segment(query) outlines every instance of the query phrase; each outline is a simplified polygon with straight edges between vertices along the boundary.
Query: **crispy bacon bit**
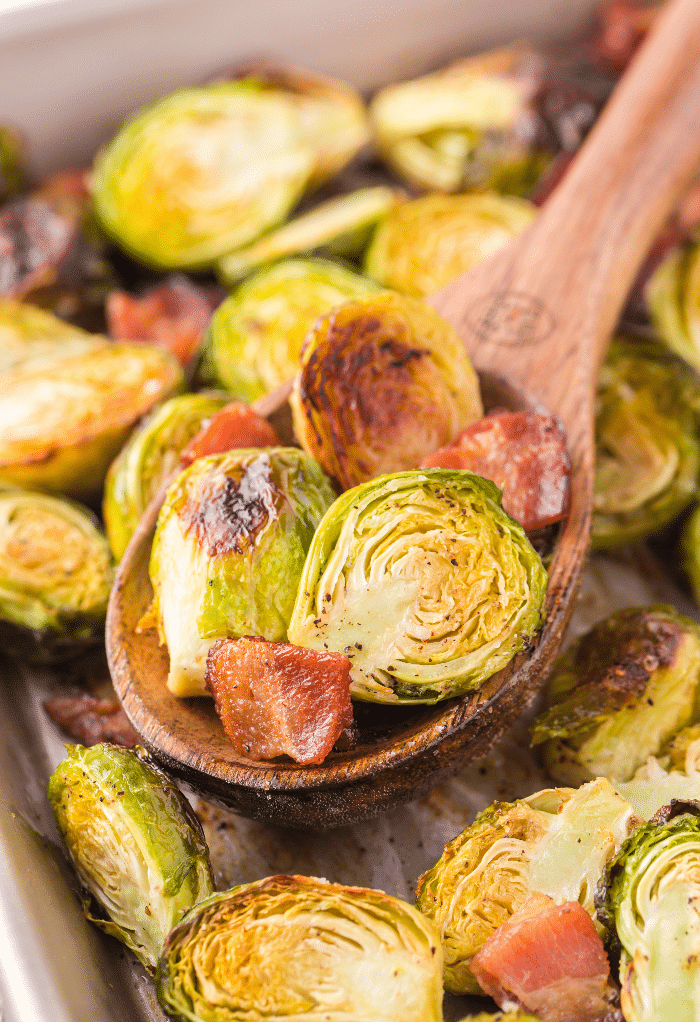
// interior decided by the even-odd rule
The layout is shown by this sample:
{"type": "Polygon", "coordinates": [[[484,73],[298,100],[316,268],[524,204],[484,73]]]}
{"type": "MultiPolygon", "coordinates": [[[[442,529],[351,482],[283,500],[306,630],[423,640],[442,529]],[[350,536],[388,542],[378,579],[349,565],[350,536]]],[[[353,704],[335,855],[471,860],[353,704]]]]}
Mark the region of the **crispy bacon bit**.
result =
{"type": "Polygon", "coordinates": [[[252,760],[267,760],[285,754],[301,764],[319,764],[326,758],[343,730],[352,724],[352,709],[349,694],[349,659],[341,654],[322,652],[254,637],[221,639],[211,648],[207,660],[206,683],[214,695],[215,705],[227,735],[238,753],[252,760]]]}
{"type": "Polygon", "coordinates": [[[527,412],[510,413],[498,410],[465,429],[452,444],[437,451],[422,460],[419,467],[438,467],[470,470],[496,483],[503,492],[503,508],[529,532],[537,530],[562,519],[568,512],[570,463],[565,448],[565,435],[557,417],[527,412]]]}
{"type": "Polygon", "coordinates": [[[69,260],[70,250],[76,243],[78,228],[76,221],[53,210],[48,203],[39,199],[22,197],[7,203],[0,212],[0,296],[21,299],[40,288],[55,284],[63,266],[69,260]]]}
{"type": "Polygon", "coordinates": [[[62,696],[44,701],[44,707],[52,720],[72,738],[86,746],[91,746],[101,742],[110,742],[126,747],[132,747],[137,744],[137,737],[117,699],[101,698],[86,694],[75,696],[62,696]]]}
{"type": "Polygon", "coordinates": [[[589,915],[577,901],[557,906],[552,899],[537,893],[495,931],[472,961],[471,968],[482,989],[494,998],[504,1011],[523,1010],[534,1013],[548,1022],[596,1022],[605,1018],[610,1011],[609,963],[601,940],[589,915]]]}
{"type": "Polygon", "coordinates": [[[122,291],[114,291],[109,294],[106,304],[106,315],[109,335],[115,339],[147,342],[166,349],[178,358],[183,365],[188,363],[197,349],[218,301],[212,290],[196,286],[182,275],[171,275],[164,284],[151,290],[138,299],[122,291]]]}
{"type": "Polygon", "coordinates": [[[641,3],[636,0],[607,0],[600,17],[600,28],[593,42],[593,53],[597,60],[616,71],[623,71],[651,28],[662,6],[651,7],[646,3],[641,3]]]}
{"type": "Polygon", "coordinates": [[[196,459],[207,455],[225,452],[237,448],[250,448],[280,446],[279,436],[268,421],[243,403],[234,401],[224,407],[210,419],[206,421],[200,431],[189,443],[180,456],[182,466],[188,466],[196,459]]]}

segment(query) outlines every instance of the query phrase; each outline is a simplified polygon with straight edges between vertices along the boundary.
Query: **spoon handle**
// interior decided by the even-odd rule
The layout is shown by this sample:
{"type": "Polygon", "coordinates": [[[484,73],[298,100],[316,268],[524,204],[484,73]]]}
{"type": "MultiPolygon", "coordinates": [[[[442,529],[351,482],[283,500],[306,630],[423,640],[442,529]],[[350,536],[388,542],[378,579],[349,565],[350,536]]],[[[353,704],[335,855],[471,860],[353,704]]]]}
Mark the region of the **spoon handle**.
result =
{"type": "Polygon", "coordinates": [[[700,165],[700,0],[671,0],[656,27],[623,78],[566,176],[547,202],[534,224],[506,249],[430,298],[434,305],[461,333],[477,367],[503,373],[562,417],[570,439],[589,420],[598,368],[621,308],[645,256],[668,215],[700,165]]]}

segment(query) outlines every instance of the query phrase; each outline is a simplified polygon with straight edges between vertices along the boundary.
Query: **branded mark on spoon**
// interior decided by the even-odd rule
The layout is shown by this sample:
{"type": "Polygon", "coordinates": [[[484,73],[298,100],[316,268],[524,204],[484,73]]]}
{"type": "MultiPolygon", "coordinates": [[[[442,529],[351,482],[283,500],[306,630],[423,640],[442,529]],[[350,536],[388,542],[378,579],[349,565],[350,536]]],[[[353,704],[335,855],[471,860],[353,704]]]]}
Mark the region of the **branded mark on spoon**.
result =
{"type": "Polygon", "coordinates": [[[523,293],[512,291],[502,291],[481,296],[467,311],[467,322],[478,338],[509,346],[518,346],[538,343],[546,339],[552,332],[557,324],[554,317],[540,300],[523,293]]]}

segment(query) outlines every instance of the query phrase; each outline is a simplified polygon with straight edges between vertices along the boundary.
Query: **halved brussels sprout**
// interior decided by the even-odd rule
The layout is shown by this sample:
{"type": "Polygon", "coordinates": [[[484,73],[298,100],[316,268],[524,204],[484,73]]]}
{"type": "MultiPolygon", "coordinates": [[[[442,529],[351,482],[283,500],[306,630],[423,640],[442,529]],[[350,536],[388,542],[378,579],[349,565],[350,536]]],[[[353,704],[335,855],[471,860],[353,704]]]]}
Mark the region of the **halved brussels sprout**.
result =
{"type": "Polygon", "coordinates": [[[232,77],[256,83],[284,99],[297,114],[303,135],[314,152],[314,169],[310,185],[316,185],[335,175],[370,141],[371,134],[367,112],[361,95],[346,82],[290,65],[277,64],[264,60],[253,60],[235,69],[232,77]]]}
{"type": "Polygon", "coordinates": [[[536,213],[535,207],[525,199],[485,192],[451,196],[431,194],[399,204],[386,217],[377,229],[365,256],[365,272],[388,287],[410,295],[424,296],[438,290],[504,247],[533,221],[536,213]]]}
{"type": "Polygon", "coordinates": [[[483,415],[478,379],[458,333],[430,306],[421,300],[389,292],[383,292],[336,307],[316,322],[306,339],[299,369],[290,398],[295,432],[304,449],[345,489],[382,474],[413,468],[429,453],[453,441],[464,429],[483,415]]]}
{"type": "Polygon", "coordinates": [[[156,981],[159,1001],[167,1012],[198,1022],[255,1022],[283,1018],[292,1022],[418,1022],[442,1022],[442,959],[438,936],[431,923],[411,906],[380,891],[340,885],[302,876],[275,876],[216,895],[194,908],[170,934],[158,966],[156,981]]]}
{"type": "Polygon", "coordinates": [[[601,778],[578,789],[546,789],[514,803],[495,802],[447,846],[439,862],[418,880],[417,907],[434,922],[442,938],[445,959],[444,988],[454,993],[480,993],[480,988],[469,966],[472,959],[500,924],[504,922],[535,893],[546,894],[558,904],[576,900],[594,917],[594,892],[606,864],[638,822],[630,805],[619,796],[607,780],[601,778]]]}
{"type": "Polygon", "coordinates": [[[89,748],[67,745],[67,755],[49,780],[48,794],[58,828],[79,877],[89,893],[83,904],[87,919],[128,946],[149,970],[153,972],[167,935],[185,912],[214,892],[208,849],[199,822],[184,796],[164,774],[148,763],[138,752],[99,743],[89,748]],[[92,899],[97,903],[100,915],[93,914],[92,899]]]}
{"type": "Polygon", "coordinates": [[[103,516],[111,550],[116,560],[121,559],[131,537],[149,502],[178,466],[180,453],[200,430],[203,422],[225,406],[228,400],[228,395],[203,392],[196,394],[179,395],[167,401],[139,425],[110,467],[106,480],[103,504],[103,516]]]}
{"type": "Polygon", "coordinates": [[[212,317],[206,341],[205,365],[202,371],[203,378],[224,385],[234,397],[249,403],[292,378],[298,370],[304,338],[318,317],[348,300],[374,294],[379,288],[374,282],[338,264],[318,259],[288,259],[259,272],[241,285],[236,292],[222,303],[212,317]]]}
{"type": "Polygon", "coordinates": [[[661,808],[675,800],[700,800],[700,725],[692,725],[683,729],[663,746],[658,757],[650,756],[644,765],[637,770],[631,780],[626,782],[614,781],[614,787],[631,804],[639,817],[645,820],[651,819],[661,808]]]}
{"type": "Polygon", "coordinates": [[[140,344],[114,344],[96,339],[93,347],[87,351],[57,356],[49,355],[8,371],[2,375],[0,387],[0,482],[77,497],[94,496],[100,492],[109,466],[121,448],[131,428],[138,419],[183,386],[183,372],[173,356],[158,348],[140,344]]]}
{"type": "Polygon", "coordinates": [[[380,477],[343,494],[324,515],[310,547],[288,631],[290,641],[297,645],[347,654],[351,661],[351,695],[356,699],[394,704],[432,703],[472,690],[507,664],[517,652],[526,647],[541,624],[548,575],[520,526],[503,512],[496,485],[466,471],[430,469],[380,477]]]}
{"type": "Polygon", "coordinates": [[[154,612],[161,639],[167,643],[170,656],[169,688],[178,696],[210,695],[204,685],[207,653],[217,638],[253,635],[280,642],[285,639],[307,550],[317,525],[335,497],[332,488],[317,463],[295,448],[271,448],[264,450],[235,450],[197,460],[172,483],[158,520],[150,562],[150,574],[154,590],[154,612]]]}
{"type": "Polygon", "coordinates": [[[387,186],[375,186],[332,198],[297,216],[251,245],[222,257],[218,264],[219,275],[225,284],[234,285],[256,268],[284,257],[318,251],[332,255],[351,258],[362,253],[377,222],[382,220],[404,194],[387,186]]]}
{"type": "Polygon", "coordinates": [[[76,504],[50,496],[16,489],[0,489],[0,620],[34,633],[46,645],[66,652],[99,638],[103,632],[107,603],[113,578],[113,571],[108,545],[91,512],[76,504]]]}
{"type": "Polygon", "coordinates": [[[194,268],[208,266],[225,253],[250,242],[285,218],[301,195],[314,169],[314,154],[304,134],[298,115],[285,99],[248,80],[178,90],[132,118],[96,160],[93,189],[96,211],[106,231],[116,242],[145,263],[164,268],[194,268]]]}
{"type": "Polygon", "coordinates": [[[596,415],[596,471],[592,526],[592,547],[599,549],[639,540],[672,521],[697,495],[697,479],[700,468],[700,444],[697,433],[697,414],[700,407],[700,387],[684,364],[653,342],[621,337],[613,341],[599,378],[596,415]]]}
{"type": "Polygon", "coordinates": [[[543,757],[549,773],[561,783],[575,784],[602,775],[616,781],[628,781],[650,755],[658,756],[664,743],[678,731],[698,718],[700,669],[700,626],[668,606],[659,605],[617,612],[580,637],[559,660],[550,678],[545,709],[535,721],[532,731],[533,745],[543,744],[543,757]]]}
{"type": "Polygon", "coordinates": [[[26,366],[35,360],[42,360],[46,356],[56,357],[76,355],[92,350],[102,344],[101,340],[77,327],[67,323],[50,313],[31,305],[10,299],[0,299],[0,373],[20,365],[26,366]]]}
{"type": "Polygon", "coordinates": [[[609,865],[596,897],[600,919],[610,932],[615,946],[621,951],[619,968],[622,1013],[627,1022],[658,1022],[662,1020],[686,1020],[690,1022],[700,1019],[700,804],[696,802],[676,802],[660,812],[655,819],[641,826],[625,843],[609,865]]]}
{"type": "Polygon", "coordinates": [[[645,297],[652,321],[662,342],[696,369],[700,371],[700,236],[671,250],[649,280],[645,289],[645,297]]]}
{"type": "Polygon", "coordinates": [[[504,177],[523,194],[536,182],[550,158],[535,145],[537,125],[531,114],[529,101],[538,82],[531,72],[539,67],[538,57],[521,49],[514,48],[495,51],[457,62],[439,71],[411,81],[391,85],[379,91],[371,103],[370,111],[380,152],[399,174],[419,187],[449,192],[492,185],[504,177]]]}
{"type": "Polygon", "coordinates": [[[18,135],[5,126],[0,125],[0,203],[5,202],[21,191],[25,177],[23,166],[23,159],[22,144],[18,135]]]}

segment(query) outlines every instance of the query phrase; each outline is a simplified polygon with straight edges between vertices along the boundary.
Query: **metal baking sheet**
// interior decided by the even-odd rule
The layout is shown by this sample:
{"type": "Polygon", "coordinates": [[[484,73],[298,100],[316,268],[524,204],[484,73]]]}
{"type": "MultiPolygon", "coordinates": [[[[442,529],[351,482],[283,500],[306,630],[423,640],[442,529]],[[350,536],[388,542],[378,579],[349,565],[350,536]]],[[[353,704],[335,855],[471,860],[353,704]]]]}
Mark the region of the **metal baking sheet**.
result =
{"type": "MultiPolygon", "coordinates": [[[[121,944],[89,925],[82,913],[75,880],[61,850],[46,795],[48,777],[63,755],[63,737],[43,712],[43,700],[61,690],[62,682],[55,673],[5,661],[0,667],[0,912],[0,1022],[162,1022],[166,1017],[157,1004],[152,981],[121,944]]],[[[272,828],[238,817],[234,813],[193,798],[211,848],[217,885],[221,889],[281,872],[311,875],[342,883],[376,887],[411,901],[417,877],[437,860],[445,844],[495,798],[511,800],[549,785],[529,749],[525,722],[520,724],[484,760],[471,765],[427,796],[376,820],[330,832],[294,831],[272,828]]],[[[623,560],[594,556],[586,570],[570,634],[578,635],[615,609],[657,601],[672,602],[682,611],[698,617],[697,612],[642,549],[623,560]]],[[[453,1022],[484,1001],[445,996],[445,1022],[453,1022]]]]}

